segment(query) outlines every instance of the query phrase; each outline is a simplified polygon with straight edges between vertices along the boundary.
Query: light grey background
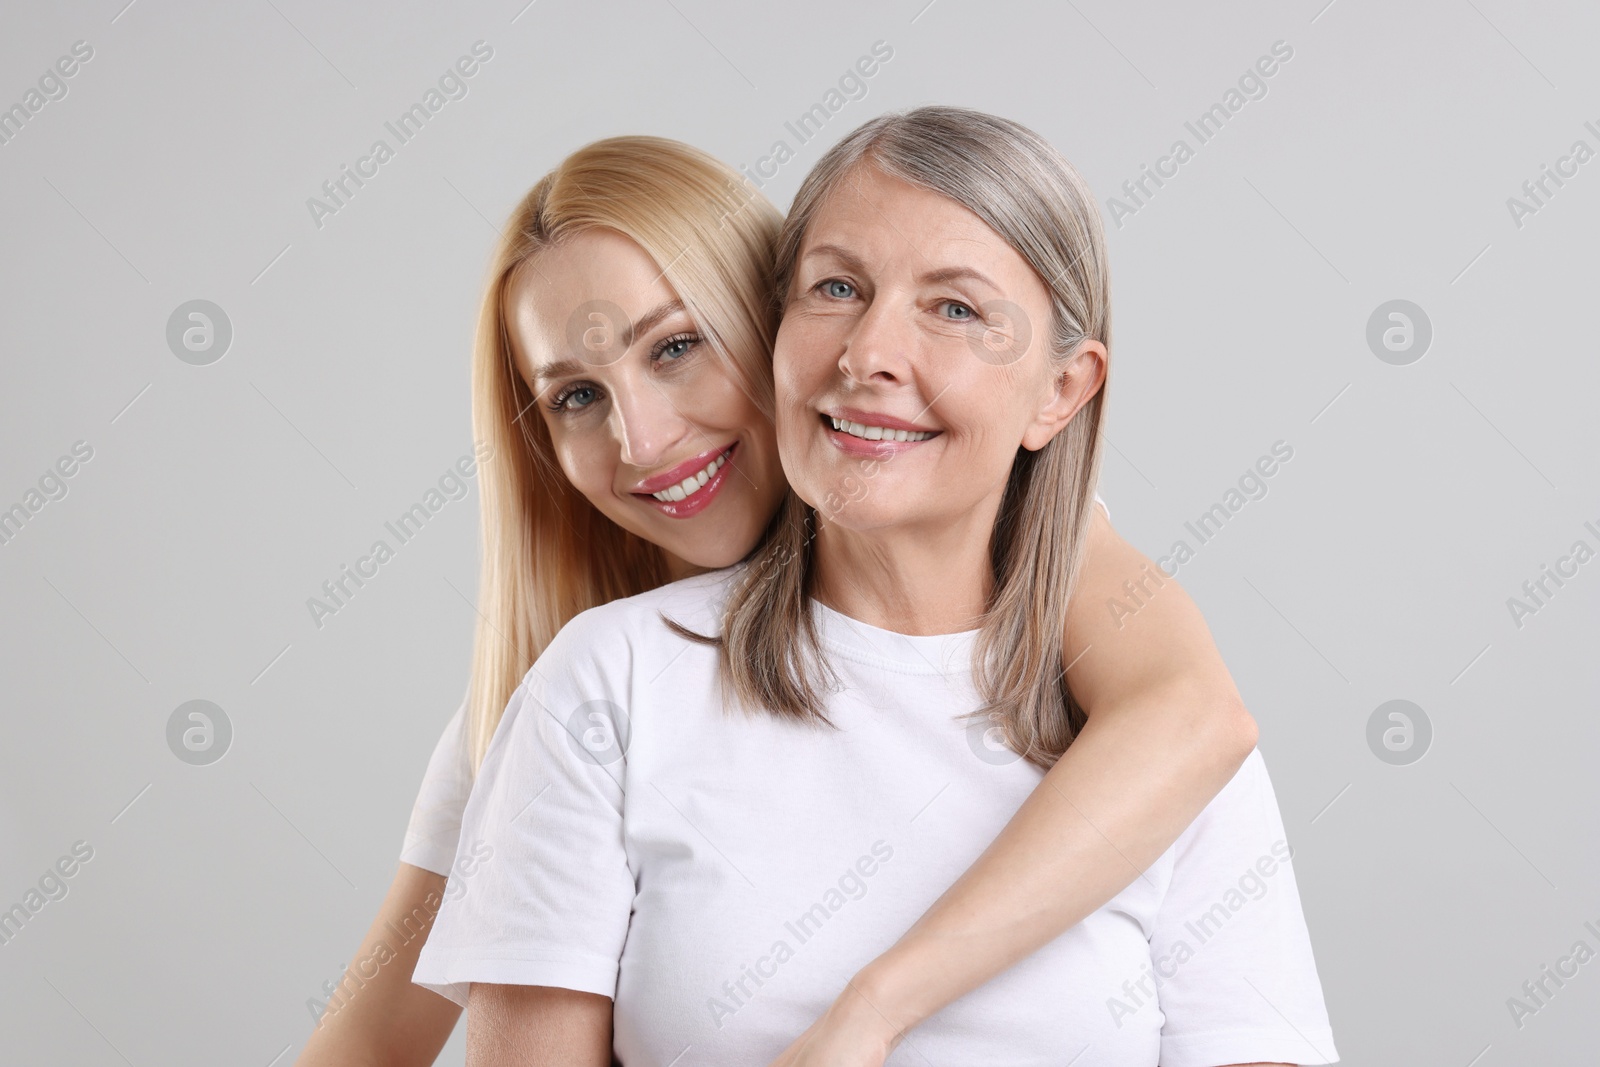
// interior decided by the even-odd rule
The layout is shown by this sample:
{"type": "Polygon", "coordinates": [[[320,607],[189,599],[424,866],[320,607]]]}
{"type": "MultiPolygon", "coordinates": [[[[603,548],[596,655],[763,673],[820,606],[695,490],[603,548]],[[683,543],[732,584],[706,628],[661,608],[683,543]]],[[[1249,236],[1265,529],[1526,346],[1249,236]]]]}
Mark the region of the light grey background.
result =
{"type": "MultiPolygon", "coordinates": [[[[95,855],[0,953],[0,1062],[286,1065],[312,1027],[306,1002],[343,969],[385,891],[428,752],[464,689],[477,588],[477,492],[448,505],[320,630],[305,603],[470,450],[468,353],[483,270],[496,226],[526,189],[567,152],[599,136],[644,132],[684,139],[736,164],[752,164],[879,39],[894,56],[766,188],[782,208],[825,145],[880,111],[934,101],[978,107],[1034,126],[1078,164],[1105,206],[1214,102],[1279,39],[1295,50],[1254,100],[1111,236],[1116,305],[1103,490],[1121,533],[1157,557],[1279,439],[1295,454],[1177,577],[1200,603],[1255,717],[1283,810],[1336,1037],[1346,1064],[1591,1064],[1600,962],[1590,962],[1519,1029],[1505,1002],[1600,923],[1596,791],[1600,562],[1590,562],[1518,627],[1506,602],[1580,539],[1600,549],[1595,419],[1598,159],[1517,226],[1506,201],[1600,124],[1599,16],[1591,5],[1475,0],[1185,4],[806,3],[784,10],[693,0],[602,6],[556,0],[352,6],[109,0],[7,11],[0,39],[0,107],[10,107],[79,39],[95,54],[0,153],[1,507],[11,507],[80,439],[94,455],[0,552],[4,730],[0,751],[0,907],[10,907],[79,839],[95,855]],[[494,58],[320,230],[305,204],[480,39],[494,58]],[[167,718],[190,699],[214,700],[232,720],[232,747],[209,767],[182,763],[166,745],[167,718]],[[1381,703],[1402,697],[1425,709],[1434,737],[1421,761],[1394,767],[1368,749],[1367,720],[1381,703]],[[168,350],[166,320],[193,298],[223,307],[235,333],[224,359],[195,367],[168,350]],[[1368,349],[1367,318],[1393,298],[1424,308],[1435,336],[1422,360],[1391,366],[1368,349]]],[[[462,1027],[441,1062],[461,1062],[462,1027]]]]}

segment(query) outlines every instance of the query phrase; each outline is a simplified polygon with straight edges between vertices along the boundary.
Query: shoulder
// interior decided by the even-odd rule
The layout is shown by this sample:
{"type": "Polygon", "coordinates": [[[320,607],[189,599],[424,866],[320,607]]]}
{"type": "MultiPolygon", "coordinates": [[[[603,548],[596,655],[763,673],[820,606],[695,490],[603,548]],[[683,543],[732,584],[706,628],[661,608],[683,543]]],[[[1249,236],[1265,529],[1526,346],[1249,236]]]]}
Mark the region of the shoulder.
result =
{"type": "Polygon", "coordinates": [[[465,764],[466,752],[468,708],[468,695],[464,697],[447,722],[435,745],[426,772],[424,789],[430,781],[455,775],[465,764]]]}
{"type": "Polygon", "coordinates": [[[524,678],[524,684],[562,672],[591,676],[597,672],[612,676],[642,663],[675,657],[689,641],[668,625],[668,619],[689,631],[710,637],[720,633],[723,607],[745,565],[736,564],[593,607],[578,614],[562,628],[524,678]]]}
{"type": "Polygon", "coordinates": [[[665,622],[669,619],[688,629],[707,634],[720,630],[722,608],[744,566],[740,564],[677,581],[630,597],[622,598],[585,610],[568,622],[548,647],[569,654],[580,644],[616,648],[620,642],[634,643],[658,639],[662,634],[671,632],[665,622]]]}
{"type": "Polygon", "coordinates": [[[1175,843],[1173,851],[1180,862],[1215,852],[1230,853],[1240,848],[1274,851],[1281,849],[1284,829],[1276,796],[1265,761],[1259,748],[1254,747],[1234,776],[1202,811],[1175,843]]]}
{"type": "Polygon", "coordinates": [[[1270,791],[1272,787],[1266,763],[1259,746],[1252,748],[1233,778],[1224,788],[1223,792],[1249,793],[1265,789],[1270,791]]]}
{"type": "Polygon", "coordinates": [[[447,722],[435,748],[435,760],[446,759],[457,761],[464,758],[466,745],[470,695],[470,689],[447,722]]]}
{"type": "Polygon", "coordinates": [[[1281,810],[1261,749],[1252,749],[1237,772],[1181,835],[1173,849],[1179,864],[1211,865],[1215,862],[1252,861],[1262,856],[1274,856],[1284,862],[1291,853],[1281,810]]]}
{"type": "Polygon", "coordinates": [[[454,859],[462,815],[471,787],[473,774],[467,758],[466,701],[465,697],[444,729],[429,760],[407,827],[400,858],[404,862],[427,871],[447,875],[454,859]]]}
{"type": "Polygon", "coordinates": [[[1214,807],[1219,812],[1258,808],[1266,803],[1276,808],[1276,798],[1265,760],[1259,747],[1253,747],[1231,780],[1223,788],[1205,810],[1209,813],[1214,807]]]}

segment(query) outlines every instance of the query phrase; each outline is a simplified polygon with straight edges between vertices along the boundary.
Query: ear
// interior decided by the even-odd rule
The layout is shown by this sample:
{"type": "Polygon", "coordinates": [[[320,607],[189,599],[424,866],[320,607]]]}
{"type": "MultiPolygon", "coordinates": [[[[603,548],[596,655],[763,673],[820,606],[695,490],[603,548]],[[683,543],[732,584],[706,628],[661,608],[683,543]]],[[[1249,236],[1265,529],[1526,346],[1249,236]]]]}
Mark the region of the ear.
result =
{"type": "Polygon", "coordinates": [[[1074,416],[1104,385],[1107,367],[1107,352],[1101,341],[1086,339],[1080,343],[1066,362],[1051,372],[1052,376],[1045,384],[1043,402],[1035,418],[1028,427],[1021,443],[1029,451],[1037,451],[1050,442],[1071,420],[1074,416]]]}

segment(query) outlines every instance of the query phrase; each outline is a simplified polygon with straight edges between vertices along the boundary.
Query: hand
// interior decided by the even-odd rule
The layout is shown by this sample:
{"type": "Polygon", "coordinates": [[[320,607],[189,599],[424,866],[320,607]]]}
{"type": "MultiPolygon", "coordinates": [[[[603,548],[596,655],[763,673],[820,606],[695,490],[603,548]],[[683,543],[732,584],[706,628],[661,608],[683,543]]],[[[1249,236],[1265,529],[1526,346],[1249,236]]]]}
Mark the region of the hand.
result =
{"type": "Polygon", "coordinates": [[[903,1035],[869,1000],[854,980],[822,1016],[773,1061],[770,1067],[882,1067],[887,1057],[899,1043],[903,1035]]]}

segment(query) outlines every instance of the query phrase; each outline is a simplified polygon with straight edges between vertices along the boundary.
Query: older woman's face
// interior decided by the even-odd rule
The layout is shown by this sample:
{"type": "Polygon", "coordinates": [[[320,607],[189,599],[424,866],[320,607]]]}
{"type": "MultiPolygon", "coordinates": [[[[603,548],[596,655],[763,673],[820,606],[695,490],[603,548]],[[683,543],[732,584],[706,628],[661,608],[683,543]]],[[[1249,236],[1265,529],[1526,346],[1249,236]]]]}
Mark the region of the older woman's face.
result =
{"type": "Polygon", "coordinates": [[[956,517],[997,506],[1019,447],[1042,448],[1065,420],[1050,416],[1052,402],[1059,405],[1058,374],[1047,357],[1051,305],[1045,286],[1024,259],[978,217],[952,200],[863,166],[846,177],[817,211],[802,244],[774,354],[778,444],[783,467],[793,489],[831,522],[854,531],[922,524],[941,527],[956,517]]]}

